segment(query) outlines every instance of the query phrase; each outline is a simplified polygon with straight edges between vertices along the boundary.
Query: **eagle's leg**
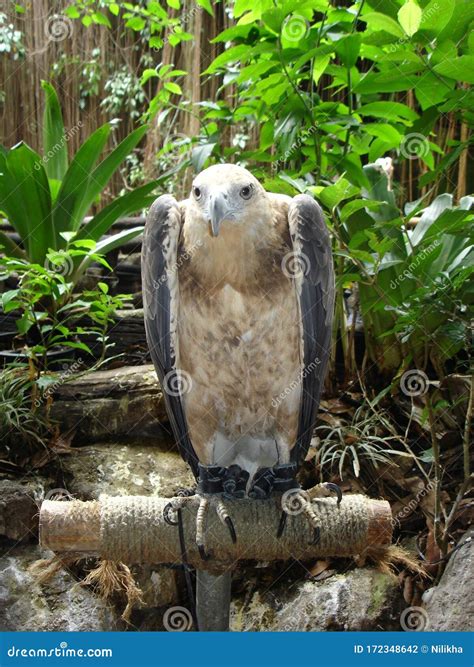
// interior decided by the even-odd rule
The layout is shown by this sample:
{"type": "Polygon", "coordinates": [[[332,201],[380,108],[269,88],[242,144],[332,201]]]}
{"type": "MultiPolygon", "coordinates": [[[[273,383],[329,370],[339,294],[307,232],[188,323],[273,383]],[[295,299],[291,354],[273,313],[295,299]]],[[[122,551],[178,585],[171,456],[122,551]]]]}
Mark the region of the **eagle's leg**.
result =
{"type": "Polygon", "coordinates": [[[342,491],[338,485],[331,483],[322,483],[314,487],[308,491],[301,490],[300,488],[294,488],[284,493],[281,500],[282,508],[282,512],[277,532],[277,539],[281,538],[285,528],[288,514],[294,515],[304,513],[314,532],[313,538],[310,543],[315,544],[319,541],[320,535],[320,530],[317,518],[312,507],[311,501],[318,496],[321,489],[336,493],[338,508],[342,500],[342,491]]]}
{"type": "Polygon", "coordinates": [[[234,544],[237,542],[237,538],[234,525],[230,516],[229,515],[227,510],[223,501],[219,499],[217,502],[216,509],[217,514],[221,522],[228,528],[231,539],[234,544]]]}
{"type": "Polygon", "coordinates": [[[196,519],[196,543],[200,556],[202,560],[209,560],[210,556],[206,551],[206,546],[205,533],[207,513],[208,513],[209,502],[208,498],[199,495],[199,506],[196,519]]]}
{"type": "Polygon", "coordinates": [[[339,506],[342,500],[342,491],[340,487],[336,484],[329,482],[325,482],[327,483],[322,483],[317,485],[311,489],[307,492],[311,500],[319,495],[319,490],[323,489],[336,494],[337,498],[337,506],[339,506]]]}
{"type": "Polygon", "coordinates": [[[197,517],[196,530],[196,541],[200,555],[206,561],[209,557],[206,551],[205,536],[205,530],[206,518],[209,506],[212,502],[219,519],[228,529],[230,538],[234,544],[238,541],[234,524],[224,503],[224,499],[240,498],[244,496],[249,474],[237,465],[227,467],[215,465],[207,465],[199,464],[199,480],[197,494],[200,499],[200,504],[197,517]]]}

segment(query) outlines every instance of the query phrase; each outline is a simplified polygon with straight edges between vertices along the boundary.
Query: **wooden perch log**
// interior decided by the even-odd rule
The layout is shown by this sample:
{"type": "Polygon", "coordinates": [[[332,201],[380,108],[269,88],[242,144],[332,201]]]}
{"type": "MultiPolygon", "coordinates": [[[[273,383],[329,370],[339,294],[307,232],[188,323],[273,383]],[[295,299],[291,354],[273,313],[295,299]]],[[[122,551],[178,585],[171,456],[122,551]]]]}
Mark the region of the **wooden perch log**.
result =
{"type": "MultiPolygon", "coordinates": [[[[389,503],[382,500],[373,500],[360,495],[345,495],[339,507],[334,498],[317,498],[310,502],[320,530],[319,540],[313,544],[314,532],[304,513],[289,514],[281,539],[276,538],[281,514],[281,498],[257,501],[248,499],[226,501],[226,507],[234,523],[238,539],[236,544],[232,543],[227,528],[220,522],[211,501],[206,523],[207,550],[213,555],[209,567],[214,563],[229,563],[246,559],[269,560],[304,559],[327,556],[363,556],[369,548],[387,547],[392,541],[392,517],[389,503]]],[[[81,555],[93,555],[126,563],[172,563],[181,561],[178,527],[167,524],[162,512],[171,499],[167,498],[138,496],[124,497],[101,496],[98,501],[43,501],[40,513],[40,544],[58,553],[71,552],[81,555]]],[[[183,499],[182,519],[189,563],[197,567],[204,567],[194,542],[198,498],[191,497],[183,499]]]]}

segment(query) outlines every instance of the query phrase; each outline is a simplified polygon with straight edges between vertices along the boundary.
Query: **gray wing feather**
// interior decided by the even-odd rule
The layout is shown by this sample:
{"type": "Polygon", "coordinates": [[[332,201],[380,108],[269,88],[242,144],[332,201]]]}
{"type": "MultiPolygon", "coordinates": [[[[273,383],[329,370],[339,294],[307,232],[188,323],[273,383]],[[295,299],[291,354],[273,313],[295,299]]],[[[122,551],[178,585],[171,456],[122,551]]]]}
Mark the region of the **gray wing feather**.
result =
{"type": "Polygon", "coordinates": [[[321,390],[324,382],[330,350],[335,291],[333,266],[330,237],[319,205],[308,195],[300,195],[293,198],[288,211],[289,228],[297,263],[301,269],[295,277],[295,283],[299,300],[301,324],[303,369],[302,392],[296,445],[292,450],[292,460],[300,463],[306,455],[309,448],[318,410],[321,390]]]}
{"type": "Polygon", "coordinates": [[[178,202],[171,195],[163,195],[154,202],[147,216],[142,248],[142,285],[146,336],[149,349],[163,392],[171,425],[182,457],[188,462],[196,477],[198,461],[189,437],[186,419],[179,391],[180,382],[176,367],[178,352],[178,344],[176,326],[178,311],[178,275],[177,266],[182,219],[178,202]]]}

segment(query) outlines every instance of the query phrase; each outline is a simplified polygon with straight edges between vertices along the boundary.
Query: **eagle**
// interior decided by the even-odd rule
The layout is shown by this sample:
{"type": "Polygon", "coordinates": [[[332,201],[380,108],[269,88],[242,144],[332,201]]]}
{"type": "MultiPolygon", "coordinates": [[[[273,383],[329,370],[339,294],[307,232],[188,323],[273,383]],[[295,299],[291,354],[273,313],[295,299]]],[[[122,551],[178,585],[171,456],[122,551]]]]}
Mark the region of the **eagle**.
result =
{"type": "MultiPolygon", "coordinates": [[[[294,477],[309,448],[330,352],[335,287],[330,237],[320,207],[310,195],[290,196],[268,192],[246,168],[231,164],[216,164],[196,175],[188,199],[179,202],[170,194],[161,195],[151,206],[146,221],[142,249],[143,305],[148,346],[163,391],[172,430],[180,452],[196,477],[200,506],[197,517],[196,541],[203,559],[209,556],[205,552],[205,516],[210,502],[215,498],[217,515],[227,525],[233,542],[237,540],[233,523],[225,507],[225,499],[248,497],[258,500],[300,488],[294,477]]],[[[280,534],[287,515],[283,511],[280,534]]]]}

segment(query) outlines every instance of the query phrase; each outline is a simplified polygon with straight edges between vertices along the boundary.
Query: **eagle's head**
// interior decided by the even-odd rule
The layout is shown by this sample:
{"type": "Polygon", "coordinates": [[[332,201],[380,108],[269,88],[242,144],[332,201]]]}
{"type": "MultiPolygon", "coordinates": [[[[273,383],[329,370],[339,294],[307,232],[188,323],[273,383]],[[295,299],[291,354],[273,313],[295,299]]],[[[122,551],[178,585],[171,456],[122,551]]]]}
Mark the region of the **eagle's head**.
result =
{"type": "Polygon", "coordinates": [[[265,191],[261,184],[249,171],[242,167],[230,164],[219,164],[210,167],[198,174],[193,182],[189,200],[189,204],[193,217],[206,226],[213,237],[217,237],[220,233],[233,235],[238,230],[257,234],[260,227],[271,219],[271,206],[265,191]]]}

